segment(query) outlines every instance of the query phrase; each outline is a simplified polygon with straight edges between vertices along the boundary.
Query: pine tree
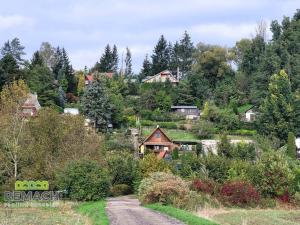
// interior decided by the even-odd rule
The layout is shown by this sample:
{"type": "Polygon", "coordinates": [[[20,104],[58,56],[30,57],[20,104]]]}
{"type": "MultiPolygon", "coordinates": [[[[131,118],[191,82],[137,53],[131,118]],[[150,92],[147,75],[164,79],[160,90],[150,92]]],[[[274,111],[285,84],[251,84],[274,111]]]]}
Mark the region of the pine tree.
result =
{"type": "Polygon", "coordinates": [[[67,81],[67,93],[71,93],[76,94],[77,88],[76,80],[75,76],[74,71],[71,64],[70,63],[67,53],[63,47],[62,52],[63,64],[63,68],[65,76],[65,78],[67,81]]]}
{"type": "Polygon", "coordinates": [[[145,59],[144,59],[141,71],[139,75],[139,79],[140,81],[147,77],[147,76],[151,76],[152,74],[152,72],[151,67],[152,67],[151,63],[148,58],[148,55],[146,55],[145,59]]]}
{"type": "Polygon", "coordinates": [[[39,51],[36,51],[36,53],[35,51],[31,60],[31,67],[35,66],[36,65],[43,66],[44,64],[43,58],[41,57],[39,51]]]}
{"type": "Polygon", "coordinates": [[[127,46],[126,50],[125,63],[125,76],[129,76],[132,75],[132,61],[130,49],[127,46]]]}
{"type": "Polygon", "coordinates": [[[167,42],[163,35],[162,34],[159,40],[154,49],[154,51],[151,57],[152,59],[152,71],[153,75],[158,73],[164,70],[169,69],[169,60],[170,58],[169,51],[170,53],[167,42]]]}
{"type": "Polygon", "coordinates": [[[6,54],[0,61],[0,91],[2,87],[2,86],[20,78],[21,78],[21,72],[18,65],[16,60],[15,59],[11,54],[6,54]]]}
{"type": "Polygon", "coordinates": [[[1,53],[2,57],[9,54],[12,55],[19,65],[23,64],[24,60],[22,57],[25,53],[24,51],[25,47],[21,45],[20,40],[17,38],[15,38],[10,42],[11,41],[7,41],[1,49],[1,53]]]}
{"type": "Polygon", "coordinates": [[[284,142],[287,140],[288,132],[293,131],[294,127],[295,114],[293,107],[294,103],[293,96],[291,90],[291,85],[287,74],[282,70],[281,70],[279,74],[275,74],[271,77],[268,91],[269,92],[263,103],[261,107],[260,126],[261,132],[267,135],[272,135],[279,138],[284,142]]]}
{"type": "Polygon", "coordinates": [[[180,69],[184,77],[191,69],[191,67],[193,60],[192,56],[194,51],[194,47],[192,41],[191,43],[191,38],[187,32],[188,31],[185,31],[183,37],[180,41],[179,48],[180,64],[180,69]]]}
{"type": "Polygon", "coordinates": [[[105,48],[104,52],[101,57],[99,63],[96,63],[95,67],[93,68],[97,71],[101,73],[106,72],[113,72],[112,67],[113,62],[112,64],[113,59],[112,56],[112,52],[109,44],[107,44],[105,48]]]}
{"type": "Polygon", "coordinates": [[[60,48],[58,47],[57,46],[55,53],[54,58],[55,56],[55,63],[53,63],[53,67],[52,69],[54,76],[55,79],[58,80],[59,73],[60,73],[63,67],[63,61],[62,52],[60,48]]]}
{"type": "Polygon", "coordinates": [[[178,42],[176,41],[172,49],[170,49],[170,69],[173,71],[177,70],[178,66],[179,68],[181,67],[180,56],[180,46],[178,42]]]}
{"type": "Polygon", "coordinates": [[[111,59],[112,57],[111,66],[111,71],[114,71],[112,72],[117,73],[118,69],[118,64],[119,60],[118,55],[118,51],[116,45],[113,46],[112,54],[111,59]]]}
{"type": "Polygon", "coordinates": [[[95,79],[93,83],[89,86],[87,88],[82,98],[82,109],[84,114],[89,118],[95,122],[95,127],[99,129],[100,131],[105,132],[107,131],[107,127],[111,122],[111,116],[112,118],[111,110],[112,108],[109,100],[109,96],[107,91],[105,88],[104,84],[100,79],[99,77],[95,77],[95,79]]]}

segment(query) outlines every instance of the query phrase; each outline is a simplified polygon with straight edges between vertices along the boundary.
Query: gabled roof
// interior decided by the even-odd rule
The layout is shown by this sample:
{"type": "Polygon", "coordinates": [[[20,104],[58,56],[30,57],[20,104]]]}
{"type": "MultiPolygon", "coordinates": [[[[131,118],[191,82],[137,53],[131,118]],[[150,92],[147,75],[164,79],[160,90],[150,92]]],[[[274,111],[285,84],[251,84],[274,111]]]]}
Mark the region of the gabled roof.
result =
{"type": "Polygon", "coordinates": [[[171,77],[172,80],[173,78],[173,82],[177,82],[175,83],[179,82],[173,75],[171,72],[172,71],[167,70],[163,70],[165,71],[162,71],[159,73],[153,76],[147,76],[144,80],[143,78],[142,82],[145,82],[151,79],[155,79],[153,78],[160,76],[158,77],[165,75],[167,75],[171,77]]]}
{"type": "Polygon", "coordinates": [[[197,109],[197,106],[171,106],[171,109],[197,109]]]}
{"type": "Polygon", "coordinates": [[[155,133],[155,132],[159,130],[168,140],[169,142],[173,142],[162,129],[158,126],[156,129],[154,129],[152,133],[145,139],[144,140],[142,143],[142,144],[148,141],[155,133]]]}
{"type": "Polygon", "coordinates": [[[41,106],[38,100],[37,94],[35,92],[34,94],[30,93],[22,106],[22,108],[28,108],[35,107],[38,111],[41,107],[41,106]]]}

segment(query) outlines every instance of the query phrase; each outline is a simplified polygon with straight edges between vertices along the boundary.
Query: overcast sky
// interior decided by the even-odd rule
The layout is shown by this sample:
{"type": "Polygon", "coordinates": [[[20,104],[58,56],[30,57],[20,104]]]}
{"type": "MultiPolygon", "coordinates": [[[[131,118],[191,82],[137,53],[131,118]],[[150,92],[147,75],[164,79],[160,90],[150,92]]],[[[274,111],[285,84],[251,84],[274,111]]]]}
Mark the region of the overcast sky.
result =
{"type": "Polygon", "coordinates": [[[292,16],[298,7],[300,9],[300,0],[169,0],[58,0],[1,0],[0,15],[0,44],[15,37],[19,37],[25,48],[27,54],[26,58],[31,58],[32,53],[39,48],[42,42],[47,41],[54,46],[58,45],[66,48],[75,69],[82,69],[85,65],[92,67],[100,57],[106,44],[117,44],[120,55],[127,45],[131,49],[133,57],[134,71],[139,72],[144,57],[146,53],[150,54],[160,35],[164,34],[167,40],[173,42],[180,39],[185,29],[190,34],[194,43],[202,42],[221,45],[229,47],[234,45],[236,41],[244,37],[251,37],[255,32],[256,23],[263,20],[269,23],[272,20],[277,19],[281,21],[283,15],[292,16]]]}

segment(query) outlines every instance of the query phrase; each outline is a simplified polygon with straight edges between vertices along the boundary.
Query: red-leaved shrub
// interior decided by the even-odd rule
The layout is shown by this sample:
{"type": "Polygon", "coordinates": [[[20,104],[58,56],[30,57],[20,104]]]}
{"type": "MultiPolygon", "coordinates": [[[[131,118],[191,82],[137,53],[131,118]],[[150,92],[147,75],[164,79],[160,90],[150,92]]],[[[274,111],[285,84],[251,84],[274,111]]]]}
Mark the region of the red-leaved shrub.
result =
{"type": "Polygon", "coordinates": [[[279,196],[279,200],[283,202],[284,203],[289,203],[290,201],[290,196],[288,192],[286,191],[284,194],[279,196]]]}
{"type": "Polygon", "coordinates": [[[210,180],[205,180],[195,179],[193,183],[193,189],[199,192],[205,192],[203,193],[211,194],[211,195],[215,193],[217,188],[215,182],[210,180]]]}
{"type": "Polygon", "coordinates": [[[257,205],[260,199],[259,193],[256,190],[251,184],[243,181],[231,181],[233,182],[228,182],[223,185],[221,189],[220,194],[221,199],[224,203],[228,203],[234,205],[243,207],[244,206],[253,206],[257,205]]]}

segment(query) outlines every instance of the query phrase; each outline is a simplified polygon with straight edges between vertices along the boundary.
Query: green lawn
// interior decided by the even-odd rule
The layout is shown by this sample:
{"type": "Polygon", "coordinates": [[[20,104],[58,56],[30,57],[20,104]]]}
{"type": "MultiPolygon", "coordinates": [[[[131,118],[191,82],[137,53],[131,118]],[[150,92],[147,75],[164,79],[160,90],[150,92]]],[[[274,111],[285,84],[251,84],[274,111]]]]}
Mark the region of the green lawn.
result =
{"type": "Polygon", "coordinates": [[[226,212],[212,217],[212,219],[224,225],[239,225],[243,224],[252,225],[294,225],[300,224],[300,210],[275,210],[269,209],[271,210],[235,210],[232,212],[226,212]]]}
{"type": "Polygon", "coordinates": [[[85,225],[90,223],[85,216],[75,213],[72,209],[73,203],[62,203],[62,205],[56,208],[14,208],[5,208],[4,206],[0,206],[0,224],[15,225],[52,225],[56,224],[65,225],[85,225]]]}
{"type": "Polygon", "coordinates": [[[196,216],[193,214],[187,211],[175,208],[171,206],[165,206],[158,204],[152,204],[148,205],[145,205],[145,207],[161,212],[179,220],[187,224],[188,225],[217,225],[217,223],[215,223],[206,219],[196,216]]]}
{"type": "MultiPolygon", "coordinates": [[[[194,134],[190,132],[184,130],[176,129],[166,129],[162,128],[162,130],[166,132],[169,137],[173,140],[181,140],[192,141],[196,141],[200,139],[194,134]]],[[[148,127],[143,127],[142,135],[145,137],[151,134],[151,132],[156,128],[148,127]]]]}
{"type": "Polygon", "coordinates": [[[103,199],[103,201],[81,203],[76,209],[78,212],[89,217],[91,220],[93,225],[107,225],[110,223],[105,211],[106,203],[103,199]]]}

